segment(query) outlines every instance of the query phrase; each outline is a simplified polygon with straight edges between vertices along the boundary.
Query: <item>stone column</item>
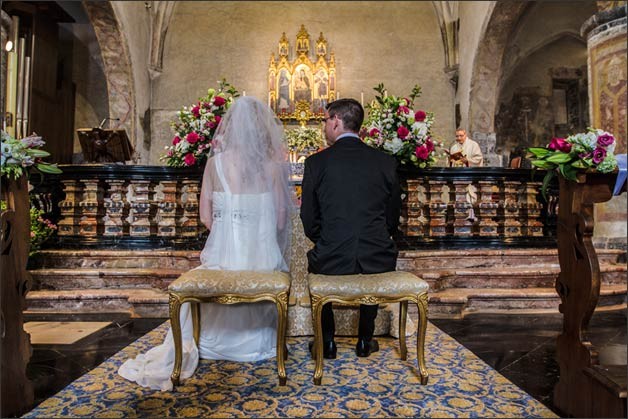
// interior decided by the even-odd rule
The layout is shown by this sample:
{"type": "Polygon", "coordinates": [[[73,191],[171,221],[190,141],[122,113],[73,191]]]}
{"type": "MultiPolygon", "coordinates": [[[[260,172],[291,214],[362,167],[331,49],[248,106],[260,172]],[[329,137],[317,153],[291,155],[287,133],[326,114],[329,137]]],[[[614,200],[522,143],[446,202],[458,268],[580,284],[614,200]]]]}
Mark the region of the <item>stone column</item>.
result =
{"type": "MultiPolygon", "coordinates": [[[[591,126],[605,130],[613,134],[617,141],[615,153],[626,153],[627,129],[627,57],[626,38],[627,34],[626,1],[598,1],[598,12],[586,21],[581,28],[581,35],[587,39],[589,97],[591,126]]],[[[594,242],[597,247],[626,248],[627,227],[626,222],[626,210],[627,204],[626,193],[605,203],[595,205],[596,226],[594,236],[594,242]]]]}
{"type": "Polygon", "coordinates": [[[424,179],[409,179],[407,182],[408,187],[407,210],[407,216],[405,232],[407,236],[424,236],[425,232],[425,224],[426,218],[423,216],[425,203],[424,196],[420,191],[425,188],[422,185],[424,179]]]}
{"type": "Polygon", "coordinates": [[[0,90],[1,94],[0,95],[0,127],[3,126],[3,122],[5,117],[5,103],[7,79],[8,73],[7,75],[8,68],[7,64],[8,60],[8,54],[5,48],[5,46],[9,38],[12,27],[12,18],[4,10],[0,10],[0,90]]]}
{"type": "Polygon", "coordinates": [[[445,236],[447,233],[447,224],[446,220],[447,208],[447,203],[442,201],[443,186],[447,183],[444,181],[435,181],[429,180],[429,215],[430,219],[429,224],[429,234],[432,236],[445,236]]]}

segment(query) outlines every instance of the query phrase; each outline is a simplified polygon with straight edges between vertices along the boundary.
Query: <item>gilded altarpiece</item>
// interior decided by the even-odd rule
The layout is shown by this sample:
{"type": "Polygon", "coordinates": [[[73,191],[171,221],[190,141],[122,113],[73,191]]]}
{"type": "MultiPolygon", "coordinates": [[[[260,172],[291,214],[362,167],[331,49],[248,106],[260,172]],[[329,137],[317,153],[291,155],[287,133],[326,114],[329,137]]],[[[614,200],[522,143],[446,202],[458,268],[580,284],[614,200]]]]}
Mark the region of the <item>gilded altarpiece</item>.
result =
{"type": "Polygon", "coordinates": [[[335,100],[337,96],[335,58],[333,52],[329,52],[327,41],[321,32],[312,49],[310,35],[302,24],[293,49],[284,31],[279,41],[277,55],[271,53],[268,76],[268,99],[269,105],[283,121],[294,120],[304,125],[310,120],[322,119],[325,107],[329,102],[335,100]]]}

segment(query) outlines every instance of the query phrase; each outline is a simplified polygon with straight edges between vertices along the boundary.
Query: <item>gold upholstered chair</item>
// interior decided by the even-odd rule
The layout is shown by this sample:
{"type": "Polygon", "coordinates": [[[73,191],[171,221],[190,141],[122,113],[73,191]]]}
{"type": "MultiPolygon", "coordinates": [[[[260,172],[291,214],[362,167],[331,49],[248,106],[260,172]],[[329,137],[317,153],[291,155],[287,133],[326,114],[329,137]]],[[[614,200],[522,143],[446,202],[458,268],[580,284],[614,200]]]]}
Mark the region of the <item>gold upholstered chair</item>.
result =
{"type": "Polygon", "coordinates": [[[407,360],[406,333],[406,325],[408,301],[415,303],[418,308],[417,349],[417,360],[420,378],[423,385],[427,384],[428,376],[424,358],[424,348],[427,324],[428,286],[426,281],[408,272],[400,271],[395,271],[377,274],[333,275],[308,274],[308,284],[312,310],[312,318],[315,338],[314,347],[315,364],[314,385],[320,385],[323,373],[323,350],[321,316],[323,305],[331,302],[349,305],[356,305],[363,304],[370,305],[400,302],[399,331],[399,343],[401,359],[407,360]]]}
{"type": "Polygon", "coordinates": [[[200,303],[209,302],[224,304],[249,303],[268,301],[275,303],[278,313],[277,338],[277,366],[280,385],[285,385],[287,380],[284,362],[288,355],[285,341],[287,322],[287,315],[291,278],[288,273],[282,272],[238,271],[195,269],[184,273],[176,280],[169,285],[169,312],[175,348],[175,360],[171,380],[174,386],[178,385],[181,371],[182,357],[182,339],[180,319],[180,311],[182,303],[190,303],[193,325],[193,334],[196,345],[199,345],[200,331],[200,303]]]}

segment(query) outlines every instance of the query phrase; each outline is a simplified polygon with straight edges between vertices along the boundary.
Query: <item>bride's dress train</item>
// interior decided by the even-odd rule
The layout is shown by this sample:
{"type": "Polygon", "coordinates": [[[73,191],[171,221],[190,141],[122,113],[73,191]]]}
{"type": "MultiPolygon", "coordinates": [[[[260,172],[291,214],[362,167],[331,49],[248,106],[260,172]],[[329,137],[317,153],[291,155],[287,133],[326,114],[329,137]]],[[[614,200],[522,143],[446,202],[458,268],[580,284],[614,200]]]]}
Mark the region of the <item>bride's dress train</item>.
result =
{"type": "MultiPolygon", "coordinates": [[[[213,178],[218,180],[212,193],[212,228],[204,249],[201,253],[201,265],[198,269],[249,270],[267,271],[278,270],[288,271],[276,238],[277,219],[272,192],[231,194],[222,166],[221,155],[213,157],[213,178]]],[[[181,315],[183,359],[180,379],[186,379],[193,375],[200,358],[206,359],[250,362],[273,358],[276,354],[276,338],[277,316],[276,306],[268,301],[263,303],[224,305],[212,303],[201,304],[201,330],[198,350],[194,341],[190,306],[186,303],[181,308],[181,315]]],[[[120,375],[145,387],[162,390],[172,390],[170,378],[174,362],[174,344],[171,330],[169,330],[163,343],[142,354],[125,362],[119,369],[120,375]]]]}

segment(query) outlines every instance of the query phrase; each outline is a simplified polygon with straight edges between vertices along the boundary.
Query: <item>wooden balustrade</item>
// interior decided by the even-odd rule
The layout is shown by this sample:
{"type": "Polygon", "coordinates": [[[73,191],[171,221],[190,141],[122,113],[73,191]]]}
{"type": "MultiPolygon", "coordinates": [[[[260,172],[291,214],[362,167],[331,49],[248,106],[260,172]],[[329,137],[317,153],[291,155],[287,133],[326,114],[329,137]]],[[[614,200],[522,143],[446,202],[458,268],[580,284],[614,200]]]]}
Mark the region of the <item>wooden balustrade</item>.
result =
{"type": "MultiPolygon", "coordinates": [[[[179,169],[157,166],[82,165],[78,166],[64,166],[62,175],[48,175],[41,181],[34,176],[34,193],[53,197],[52,220],[59,223],[58,237],[49,246],[62,247],[98,246],[137,247],[174,247],[199,248],[203,245],[206,232],[198,217],[201,169],[179,169]]],[[[555,246],[555,205],[544,204],[539,192],[542,174],[523,169],[481,168],[433,168],[421,170],[400,169],[400,180],[404,195],[401,234],[396,238],[400,248],[468,246],[555,246]]]]}

